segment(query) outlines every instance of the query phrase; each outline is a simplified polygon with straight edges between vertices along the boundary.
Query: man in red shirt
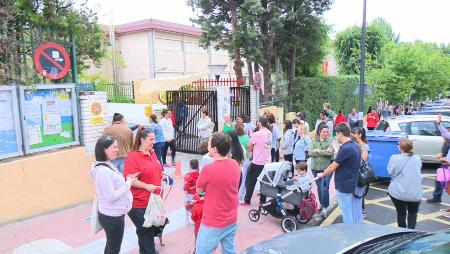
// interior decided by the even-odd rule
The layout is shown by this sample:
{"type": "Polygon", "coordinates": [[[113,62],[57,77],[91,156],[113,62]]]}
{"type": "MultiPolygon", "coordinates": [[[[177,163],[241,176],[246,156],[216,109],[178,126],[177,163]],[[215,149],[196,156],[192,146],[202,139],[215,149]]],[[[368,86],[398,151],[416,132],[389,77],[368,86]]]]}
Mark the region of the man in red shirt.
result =
{"type": "Polygon", "coordinates": [[[228,135],[221,133],[214,133],[210,139],[208,145],[208,150],[209,154],[214,160],[214,162],[204,167],[197,181],[197,193],[205,192],[205,198],[203,208],[202,220],[198,234],[196,245],[196,254],[209,254],[214,252],[220,242],[222,249],[222,253],[227,254],[237,253],[236,248],[235,237],[237,229],[238,201],[238,188],[240,176],[240,168],[238,163],[234,160],[227,157],[231,144],[231,140],[228,135]]]}

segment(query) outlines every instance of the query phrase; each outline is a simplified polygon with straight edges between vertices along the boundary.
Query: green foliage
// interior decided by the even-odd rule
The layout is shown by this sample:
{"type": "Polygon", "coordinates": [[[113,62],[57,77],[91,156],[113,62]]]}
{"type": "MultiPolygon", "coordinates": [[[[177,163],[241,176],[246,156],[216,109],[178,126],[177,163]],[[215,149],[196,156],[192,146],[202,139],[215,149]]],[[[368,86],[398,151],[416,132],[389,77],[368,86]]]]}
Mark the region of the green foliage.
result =
{"type": "Polygon", "coordinates": [[[366,83],[370,85],[373,90],[373,92],[378,98],[389,101],[395,103],[399,103],[407,100],[409,95],[412,88],[411,83],[406,80],[403,76],[398,75],[390,69],[386,68],[380,69],[374,69],[370,70],[367,74],[366,83]]]}
{"type": "MultiPolygon", "coordinates": [[[[304,77],[295,78],[295,84],[289,97],[292,102],[292,107],[288,109],[288,111],[303,112],[306,116],[310,124],[314,124],[317,118],[319,113],[323,108],[323,103],[327,102],[331,104],[333,110],[337,112],[337,110],[342,109],[347,115],[353,107],[358,108],[358,95],[354,95],[352,94],[359,82],[359,78],[353,74],[348,76],[329,76],[308,78],[304,77]]],[[[365,101],[365,106],[367,107],[375,102],[371,96],[366,96],[365,101]]]]}
{"type": "Polygon", "coordinates": [[[104,75],[101,73],[94,74],[92,75],[88,75],[86,71],[84,71],[79,75],[78,80],[79,78],[79,83],[85,83],[89,84],[98,83],[107,83],[112,82],[112,81],[111,77],[108,77],[104,75]]]}

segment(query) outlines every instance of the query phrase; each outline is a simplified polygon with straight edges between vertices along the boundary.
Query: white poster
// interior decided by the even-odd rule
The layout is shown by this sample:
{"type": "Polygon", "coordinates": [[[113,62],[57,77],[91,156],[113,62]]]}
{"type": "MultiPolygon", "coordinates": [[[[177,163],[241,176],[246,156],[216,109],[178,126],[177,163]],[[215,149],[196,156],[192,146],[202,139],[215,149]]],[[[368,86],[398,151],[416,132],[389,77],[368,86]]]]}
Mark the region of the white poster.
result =
{"type": "Polygon", "coordinates": [[[39,102],[35,101],[27,101],[25,104],[25,118],[27,122],[28,125],[40,125],[42,124],[42,120],[41,115],[42,117],[41,110],[41,106],[39,102]]]}
{"type": "Polygon", "coordinates": [[[30,145],[38,144],[42,143],[42,140],[40,126],[38,125],[34,125],[32,126],[28,126],[28,130],[29,140],[30,145]]]}
{"type": "Polygon", "coordinates": [[[222,132],[223,128],[224,123],[223,118],[224,114],[226,114],[230,115],[231,110],[230,99],[230,91],[229,87],[217,86],[219,87],[214,87],[217,92],[217,101],[218,105],[217,109],[218,115],[218,130],[222,132]]]}
{"type": "Polygon", "coordinates": [[[45,135],[56,134],[60,134],[61,130],[61,117],[59,114],[49,113],[51,114],[46,114],[44,117],[44,133],[45,135]]]}
{"type": "Polygon", "coordinates": [[[9,91],[0,91],[0,131],[14,131],[14,120],[11,108],[12,103],[11,92],[9,91]]]}
{"type": "Polygon", "coordinates": [[[62,99],[59,101],[59,105],[60,111],[61,116],[72,116],[72,103],[70,99],[62,99]]]}

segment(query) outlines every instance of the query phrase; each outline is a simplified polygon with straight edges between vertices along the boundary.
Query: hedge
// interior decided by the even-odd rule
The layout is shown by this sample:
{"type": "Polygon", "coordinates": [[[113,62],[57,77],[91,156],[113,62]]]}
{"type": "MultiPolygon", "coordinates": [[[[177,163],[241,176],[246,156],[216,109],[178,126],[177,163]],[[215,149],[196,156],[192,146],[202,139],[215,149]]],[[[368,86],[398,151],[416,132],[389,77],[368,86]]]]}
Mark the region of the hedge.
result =
{"type": "MultiPolygon", "coordinates": [[[[304,113],[310,125],[314,125],[318,117],[319,113],[323,108],[323,103],[327,102],[331,104],[331,109],[337,113],[339,109],[343,110],[345,115],[348,115],[354,106],[357,110],[359,107],[359,95],[353,95],[353,92],[359,83],[359,77],[352,75],[346,76],[335,76],[315,77],[311,78],[301,77],[295,79],[295,83],[289,96],[287,108],[287,112],[293,111],[296,112],[300,111],[304,113]]],[[[364,103],[365,105],[365,113],[369,105],[374,105],[374,100],[371,95],[366,95],[364,103]]]]}

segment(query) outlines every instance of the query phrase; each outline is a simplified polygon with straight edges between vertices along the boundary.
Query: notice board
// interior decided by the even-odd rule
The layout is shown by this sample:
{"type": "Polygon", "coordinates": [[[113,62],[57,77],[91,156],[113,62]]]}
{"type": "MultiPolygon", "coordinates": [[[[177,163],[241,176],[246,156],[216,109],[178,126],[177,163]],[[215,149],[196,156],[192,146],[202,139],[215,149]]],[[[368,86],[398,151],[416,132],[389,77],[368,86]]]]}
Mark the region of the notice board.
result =
{"type": "Polygon", "coordinates": [[[79,144],[78,131],[78,110],[76,102],[75,86],[72,84],[65,85],[38,85],[36,89],[27,90],[24,86],[20,90],[22,117],[22,124],[25,140],[25,152],[30,153],[79,144]]]}
{"type": "Polygon", "coordinates": [[[19,108],[17,98],[17,91],[15,86],[0,86],[0,159],[18,156],[22,155],[22,141],[20,123],[19,108]]]}

